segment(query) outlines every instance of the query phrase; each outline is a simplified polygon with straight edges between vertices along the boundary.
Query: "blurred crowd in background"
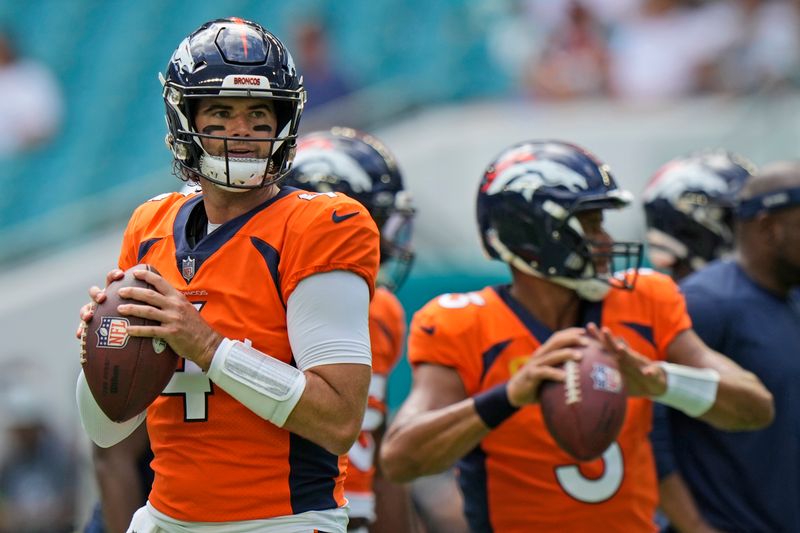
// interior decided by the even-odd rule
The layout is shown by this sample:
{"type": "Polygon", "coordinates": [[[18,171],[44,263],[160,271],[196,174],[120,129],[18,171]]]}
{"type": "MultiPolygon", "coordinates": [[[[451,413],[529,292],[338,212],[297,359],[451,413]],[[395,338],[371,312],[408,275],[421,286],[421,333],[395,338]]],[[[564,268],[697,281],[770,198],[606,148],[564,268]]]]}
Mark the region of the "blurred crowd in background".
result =
{"type": "Polygon", "coordinates": [[[798,81],[799,25],[797,2],[760,0],[714,1],[692,0],[573,0],[565,2],[534,1],[520,2],[517,16],[509,18],[507,26],[494,29],[490,35],[497,44],[493,48],[495,59],[508,61],[509,75],[517,77],[524,93],[535,99],[557,99],[591,97],[611,97],[633,102],[647,102],[680,98],[703,93],[745,94],[798,81]]]}
{"type": "MultiPolygon", "coordinates": [[[[515,99],[535,105],[556,101],[609,98],[619,102],[646,105],[704,94],[747,95],[796,87],[798,80],[799,8],[796,0],[512,0],[502,1],[394,2],[381,9],[353,0],[331,3],[307,0],[285,4],[237,0],[224,8],[263,22],[290,44],[308,87],[309,109],[301,127],[308,131],[334,123],[373,130],[431,105],[482,100],[515,99]]],[[[120,218],[119,208],[132,207],[129,184],[155,183],[169,161],[157,134],[162,127],[155,74],[164,67],[164,50],[191,24],[221,13],[213,2],[143,0],[135,4],[78,0],[67,5],[51,0],[32,4],[19,0],[10,0],[0,5],[0,90],[0,158],[4,162],[0,177],[0,237],[13,245],[0,248],[0,263],[36,252],[44,218],[52,227],[68,216],[76,229],[91,230],[120,218]],[[109,207],[92,213],[80,208],[88,198],[109,207]],[[59,180],[37,178],[58,174],[59,180]]],[[[64,231],[52,233],[53,241],[64,242],[64,231]]]]}
{"type": "MultiPolygon", "coordinates": [[[[339,124],[375,131],[430,107],[480,100],[503,100],[533,107],[589,99],[662,109],[671,102],[708,94],[737,98],[797,92],[800,81],[800,3],[796,0],[512,0],[504,1],[392,2],[370,7],[368,2],[291,2],[291,7],[257,1],[231,1],[222,8],[211,2],[144,0],[129,3],[74,0],[70,2],[6,0],[0,8],[0,272],[52,254],[128,218],[131,208],[151,195],[180,185],[169,177],[169,153],[163,147],[163,105],[156,80],[177,38],[212,16],[237,15],[263,23],[288,42],[308,91],[308,107],[300,128],[305,131],[339,124]]],[[[31,371],[4,366],[2,420],[5,433],[0,444],[0,532],[70,531],[81,504],[72,488],[80,481],[77,436],[51,420],[52,412],[37,396],[31,371]],[[53,519],[43,525],[36,517],[53,519]]],[[[470,194],[481,170],[475,167],[469,185],[470,194]]],[[[77,321],[77,314],[64,318],[67,330],[77,321]]],[[[16,335],[3,325],[3,337],[16,335]]]]}

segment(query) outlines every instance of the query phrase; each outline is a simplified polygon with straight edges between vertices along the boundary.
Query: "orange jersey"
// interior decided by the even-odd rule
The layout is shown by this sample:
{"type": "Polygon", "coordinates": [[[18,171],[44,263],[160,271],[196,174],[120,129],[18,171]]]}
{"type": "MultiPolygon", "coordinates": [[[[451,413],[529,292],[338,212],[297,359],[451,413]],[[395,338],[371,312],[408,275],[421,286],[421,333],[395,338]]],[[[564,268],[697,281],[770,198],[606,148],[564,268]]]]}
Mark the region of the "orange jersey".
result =
{"type": "MultiPolygon", "coordinates": [[[[655,531],[653,519],[658,497],[655,467],[648,435],[651,427],[651,402],[641,398],[629,398],[626,419],[618,439],[598,460],[580,463],[560,449],[547,431],[538,405],[524,407],[487,435],[477,447],[459,462],[460,481],[465,497],[465,511],[474,531],[510,532],[550,531],[591,532],[600,530],[624,533],[655,531]]],[[[512,298],[506,286],[464,294],[444,295],[430,302],[414,316],[409,337],[409,359],[412,364],[430,363],[451,367],[458,372],[469,396],[508,380],[552,332],[512,298]]],[[[654,360],[664,360],[666,348],[679,332],[691,327],[682,295],[669,277],[645,271],[641,274],[634,291],[612,290],[602,303],[583,302],[583,323],[593,322],[607,326],[617,335],[623,337],[634,350],[654,360]]]]}
{"type": "Polygon", "coordinates": [[[399,301],[389,290],[379,287],[376,291],[369,310],[369,327],[373,359],[373,374],[370,386],[369,400],[361,433],[348,454],[349,463],[345,485],[346,493],[351,508],[350,517],[359,517],[372,518],[374,514],[374,499],[372,484],[375,471],[374,462],[377,444],[373,432],[383,426],[387,410],[386,399],[386,384],[391,371],[402,355],[403,341],[405,334],[405,313],[399,301]]]}
{"type": "MultiPolygon", "coordinates": [[[[187,297],[216,332],[232,339],[252,341],[253,347],[288,364],[294,364],[287,332],[285,305],[298,283],[308,275],[335,270],[349,270],[363,277],[372,289],[379,261],[379,237],[375,224],[360,204],[342,195],[312,194],[287,187],[274,198],[224,224],[192,246],[186,228],[196,223],[192,211],[202,210],[203,195],[167,194],[141,205],[134,213],[125,232],[119,265],[124,270],[137,263],[153,264],[162,276],[187,297]]],[[[343,484],[346,456],[338,457],[311,442],[263,420],[217,386],[193,363],[179,358],[179,368],[161,396],[147,410],[147,426],[155,458],[151,465],[156,474],[149,500],[157,510],[180,521],[220,522],[270,518],[344,506],[343,484]]]]}

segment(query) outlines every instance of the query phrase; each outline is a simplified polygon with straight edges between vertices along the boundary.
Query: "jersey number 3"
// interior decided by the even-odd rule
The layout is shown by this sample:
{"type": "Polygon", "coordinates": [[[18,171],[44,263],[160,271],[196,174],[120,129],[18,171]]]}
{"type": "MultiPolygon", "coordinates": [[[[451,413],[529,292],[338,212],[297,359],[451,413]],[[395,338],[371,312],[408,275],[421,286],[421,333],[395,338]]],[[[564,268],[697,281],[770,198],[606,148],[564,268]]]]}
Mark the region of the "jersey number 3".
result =
{"type": "Polygon", "coordinates": [[[602,455],[604,469],[603,474],[595,479],[590,479],[583,476],[577,465],[568,465],[557,467],[555,471],[558,483],[567,494],[576,500],[586,503],[598,503],[610,499],[617,491],[621,485],[624,475],[624,464],[622,455],[618,442],[613,442],[602,455]]]}

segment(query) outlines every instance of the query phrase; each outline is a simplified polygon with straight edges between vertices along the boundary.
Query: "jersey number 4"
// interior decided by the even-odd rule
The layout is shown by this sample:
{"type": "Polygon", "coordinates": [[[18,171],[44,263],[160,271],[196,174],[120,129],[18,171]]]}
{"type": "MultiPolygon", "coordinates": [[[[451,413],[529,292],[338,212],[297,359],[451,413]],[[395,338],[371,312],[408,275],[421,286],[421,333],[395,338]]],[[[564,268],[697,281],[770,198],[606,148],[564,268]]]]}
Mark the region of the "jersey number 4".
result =
{"type": "MultiPolygon", "coordinates": [[[[175,372],[162,394],[168,396],[182,396],[184,404],[184,421],[189,422],[196,422],[207,421],[208,413],[208,396],[213,393],[211,382],[205,373],[192,361],[184,360],[184,369],[175,372]]],[[[201,312],[205,302],[192,302],[196,309],[201,312]]]]}

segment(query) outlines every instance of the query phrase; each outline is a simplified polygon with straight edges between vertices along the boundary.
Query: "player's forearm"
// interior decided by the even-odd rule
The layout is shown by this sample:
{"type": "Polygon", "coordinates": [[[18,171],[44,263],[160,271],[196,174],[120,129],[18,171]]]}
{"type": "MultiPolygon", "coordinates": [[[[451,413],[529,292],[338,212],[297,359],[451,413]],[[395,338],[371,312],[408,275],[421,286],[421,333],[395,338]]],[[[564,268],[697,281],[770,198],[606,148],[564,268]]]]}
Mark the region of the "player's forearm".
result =
{"type": "Polygon", "coordinates": [[[127,464],[117,464],[110,468],[98,467],[96,473],[101,496],[101,502],[104,522],[108,533],[124,533],[127,529],[133,515],[145,502],[142,498],[143,490],[140,477],[135,465],[127,464]]]}
{"type": "Polygon", "coordinates": [[[717,396],[713,406],[699,418],[719,428],[727,430],[750,430],[763,428],[771,423],[774,417],[774,403],[772,395],[755,374],[744,369],[735,362],[724,355],[715,352],[705,353],[704,365],[719,372],[720,379],[717,392],[717,396]]]}
{"type": "Polygon", "coordinates": [[[404,485],[390,482],[378,473],[373,480],[373,489],[375,494],[376,508],[376,521],[370,524],[369,532],[401,531],[406,532],[415,532],[410,494],[408,488],[404,485]]]}
{"type": "Polygon", "coordinates": [[[447,407],[412,416],[396,421],[384,437],[380,453],[382,470],[387,478],[396,482],[405,482],[419,477],[444,471],[477,446],[490,431],[476,412],[473,399],[469,398],[447,407]]]}
{"type": "Polygon", "coordinates": [[[145,503],[149,487],[144,486],[145,480],[141,471],[139,462],[149,449],[149,441],[146,425],[142,424],[129,436],[117,445],[107,448],[93,447],[93,461],[96,477],[100,491],[100,499],[104,522],[109,533],[125,532],[135,511],[145,503]]]}
{"type": "Polygon", "coordinates": [[[700,513],[691,494],[680,473],[674,472],[667,476],[659,483],[660,507],[669,520],[672,528],[680,532],[704,533],[714,531],[705,522],[700,513]]]}
{"type": "Polygon", "coordinates": [[[660,363],[666,372],[669,396],[673,389],[689,400],[676,403],[655,399],[724,430],[749,430],[762,428],[771,423],[774,416],[774,404],[772,396],[756,375],[746,370],[727,357],[707,347],[690,329],[673,341],[668,348],[668,361],[676,364],[672,369],[669,363],[660,363]]]}
{"type": "Polygon", "coordinates": [[[347,453],[359,434],[366,406],[366,401],[371,370],[369,366],[357,364],[339,364],[313,368],[305,372],[306,378],[306,387],[302,396],[283,427],[321,446],[335,455],[343,455],[347,453]]]}
{"type": "Polygon", "coordinates": [[[721,371],[720,381],[716,400],[711,409],[699,418],[721,429],[728,430],[751,430],[760,429],[769,425],[774,417],[774,403],[772,395],[755,375],[742,369],[721,371]]]}

